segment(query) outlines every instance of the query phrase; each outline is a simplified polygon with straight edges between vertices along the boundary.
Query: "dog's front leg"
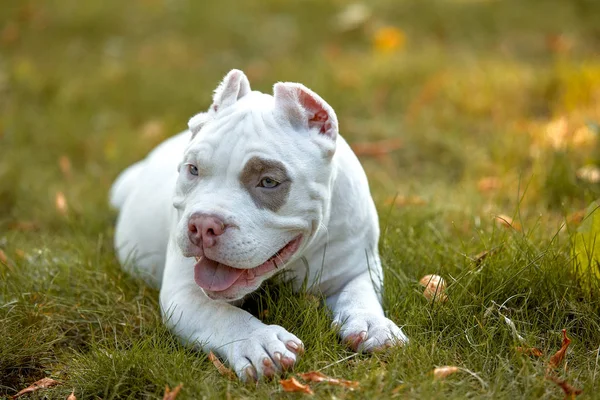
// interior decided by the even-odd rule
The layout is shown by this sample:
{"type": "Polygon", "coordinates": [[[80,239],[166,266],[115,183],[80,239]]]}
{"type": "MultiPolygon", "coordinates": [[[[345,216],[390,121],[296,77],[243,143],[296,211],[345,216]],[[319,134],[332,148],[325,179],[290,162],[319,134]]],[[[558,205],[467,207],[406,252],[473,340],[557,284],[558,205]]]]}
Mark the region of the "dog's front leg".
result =
{"type": "Polygon", "coordinates": [[[336,293],[326,298],[326,303],[333,314],[333,324],[339,331],[340,336],[353,350],[369,352],[378,350],[395,345],[400,345],[408,343],[408,339],[399,327],[392,321],[385,317],[374,283],[368,271],[355,277],[349,281],[336,293]]]}
{"type": "Polygon", "coordinates": [[[270,377],[281,371],[292,368],[297,358],[303,351],[303,344],[298,338],[278,325],[266,325],[250,314],[224,301],[211,299],[195,284],[193,271],[194,261],[182,256],[171,240],[167,253],[167,258],[160,296],[161,309],[166,323],[182,341],[201,348],[206,352],[212,351],[225,359],[242,380],[257,380],[263,376],[270,377]]]}

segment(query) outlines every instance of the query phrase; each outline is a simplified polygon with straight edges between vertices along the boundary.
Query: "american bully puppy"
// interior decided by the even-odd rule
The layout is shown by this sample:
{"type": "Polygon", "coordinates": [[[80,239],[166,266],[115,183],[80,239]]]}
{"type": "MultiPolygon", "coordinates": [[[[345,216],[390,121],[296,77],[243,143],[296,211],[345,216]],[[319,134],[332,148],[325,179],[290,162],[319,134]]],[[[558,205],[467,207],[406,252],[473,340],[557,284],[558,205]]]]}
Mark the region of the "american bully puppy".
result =
{"type": "Polygon", "coordinates": [[[272,95],[252,91],[247,78],[240,70],[231,70],[216,89],[210,109],[191,118],[188,130],[163,142],[143,160],[126,169],[117,179],[111,190],[111,204],[120,210],[115,235],[115,244],[122,267],[160,287],[160,303],[165,322],[181,340],[207,352],[211,351],[223,357],[242,380],[256,380],[292,367],[304,349],[301,340],[281,326],[267,325],[235,305],[237,301],[258,288],[262,282],[282,271],[284,279],[290,279],[297,290],[307,278],[309,288],[324,295],[340,337],[356,351],[372,351],[408,341],[401,329],[384,315],[381,305],[382,272],[378,250],[379,227],[377,214],[363,169],[345,140],[340,136],[335,111],[319,96],[299,83],[276,83],[272,95]]]}

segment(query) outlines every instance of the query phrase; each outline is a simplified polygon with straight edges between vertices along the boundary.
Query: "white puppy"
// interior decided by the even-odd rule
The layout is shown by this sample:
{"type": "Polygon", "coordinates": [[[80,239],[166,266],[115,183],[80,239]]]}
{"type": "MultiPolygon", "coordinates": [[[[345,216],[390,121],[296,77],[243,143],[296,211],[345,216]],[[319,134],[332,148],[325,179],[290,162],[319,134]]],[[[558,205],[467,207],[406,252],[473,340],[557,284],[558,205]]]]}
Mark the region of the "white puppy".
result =
{"type": "Polygon", "coordinates": [[[267,325],[233,304],[282,270],[297,290],[307,278],[310,289],[324,295],[342,339],[357,351],[369,351],[407,342],[407,338],[396,324],[385,317],[381,305],[382,272],[378,250],[378,219],[365,174],[358,160],[339,133],[337,118],[332,108],[317,94],[298,83],[276,83],[273,96],[251,90],[246,76],[240,70],[232,70],[215,91],[213,103],[208,112],[196,115],[189,122],[189,130],[167,140],[150,153],[147,158],[124,171],[111,188],[111,204],[120,210],[114,239],[122,267],[160,287],[160,302],[165,322],[182,340],[206,351],[213,351],[225,359],[242,379],[259,379],[292,367],[303,350],[302,341],[279,325],[267,325]]]}

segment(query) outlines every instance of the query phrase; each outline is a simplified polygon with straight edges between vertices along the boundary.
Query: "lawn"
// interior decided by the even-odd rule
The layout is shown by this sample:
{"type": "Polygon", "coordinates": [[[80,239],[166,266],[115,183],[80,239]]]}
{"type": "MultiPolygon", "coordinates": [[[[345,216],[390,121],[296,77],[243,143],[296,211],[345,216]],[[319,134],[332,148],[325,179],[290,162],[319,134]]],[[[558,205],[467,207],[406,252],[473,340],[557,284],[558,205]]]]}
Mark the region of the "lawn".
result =
{"type": "Polygon", "coordinates": [[[588,250],[593,238],[581,236],[595,220],[584,211],[600,196],[600,4],[592,0],[434,0],[374,0],[357,7],[346,1],[221,0],[217,2],[174,0],[35,1],[3,0],[0,12],[0,398],[7,398],[44,376],[63,383],[29,397],[65,399],[72,391],[78,399],[161,399],[166,388],[184,384],[177,399],[216,398],[298,398],[304,395],[284,393],[277,380],[248,385],[222,377],[205,355],[183,347],[161,324],[157,292],[120,271],[112,246],[115,212],[107,206],[108,189],[118,173],[166,138],[186,128],[187,118],[209,106],[215,85],[232,68],[244,69],[254,89],[269,92],[276,81],[300,81],[324,97],[337,111],[341,134],[359,150],[378,209],[382,228],[381,249],[386,278],[384,304],[387,316],[404,328],[412,344],[376,355],[353,355],[337,338],[318,293],[293,295],[287,285],[268,284],[245,305],[267,323],[282,325],[303,340],[307,349],[295,372],[321,371],[329,376],[359,381],[356,391],[324,384],[313,385],[316,398],[563,398],[562,389],[547,378],[549,358],[560,348],[564,328],[572,341],[564,360],[550,373],[583,391],[579,398],[598,398],[600,390],[600,287],[595,256],[588,250]],[[418,281],[426,274],[439,274],[447,281],[446,301],[428,302],[418,281]],[[460,366],[461,371],[436,381],[432,371],[439,366],[460,366]],[[516,348],[539,348],[541,357],[526,355],[516,348]],[[364,143],[375,143],[376,154],[365,150],[364,143]],[[391,139],[394,146],[376,144],[391,139]]]}

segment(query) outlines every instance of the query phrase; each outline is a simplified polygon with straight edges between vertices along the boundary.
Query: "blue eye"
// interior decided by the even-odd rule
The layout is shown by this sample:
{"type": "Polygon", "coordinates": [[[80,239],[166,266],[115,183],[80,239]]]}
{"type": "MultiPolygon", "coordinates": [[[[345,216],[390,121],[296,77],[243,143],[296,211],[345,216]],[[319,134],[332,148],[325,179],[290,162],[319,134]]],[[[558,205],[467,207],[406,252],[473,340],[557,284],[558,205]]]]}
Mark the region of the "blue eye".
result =
{"type": "Polygon", "coordinates": [[[280,183],[271,178],[267,177],[266,177],[262,179],[261,180],[259,185],[260,187],[269,188],[274,188],[278,186],[279,184],[280,183]]]}
{"type": "Polygon", "coordinates": [[[194,176],[198,176],[198,169],[195,165],[189,164],[187,164],[188,170],[190,174],[194,176]]]}

